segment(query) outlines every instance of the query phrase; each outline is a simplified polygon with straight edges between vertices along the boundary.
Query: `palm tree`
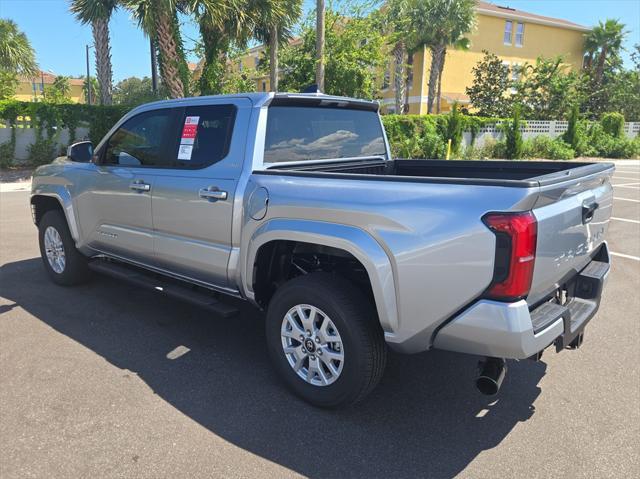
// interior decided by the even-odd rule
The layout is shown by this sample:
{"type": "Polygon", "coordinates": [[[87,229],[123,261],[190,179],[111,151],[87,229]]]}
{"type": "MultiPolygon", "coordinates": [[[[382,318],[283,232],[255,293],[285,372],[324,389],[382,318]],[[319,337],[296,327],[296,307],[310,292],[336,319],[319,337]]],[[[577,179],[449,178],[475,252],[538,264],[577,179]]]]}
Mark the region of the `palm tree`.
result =
{"type": "Polygon", "coordinates": [[[12,74],[20,74],[32,77],[37,75],[39,69],[35,57],[35,53],[26,35],[18,29],[16,23],[11,20],[5,19],[0,19],[0,71],[12,74]]]}
{"type": "Polygon", "coordinates": [[[57,75],[54,79],[52,86],[53,89],[58,92],[61,96],[66,97],[69,95],[71,90],[70,85],[69,77],[61,75],[57,75]]]}
{"type": "MultiPolygon", "coordinates": [[[[442,78],[446,56],[446,46],[439,63],[438,78],[436,97],[437,98],[436,113],[440,113],[441,108],[442,92],[441,93],[442,78]]],[[[451,44],[454,49],[459,50],[469,50],[470,46],[470,42],[468,38],[464,37],[459,39],[451,44]]]]}
{"type": "Polygon", "coordinates": [[[392,53],[395,65],[394,74],[395,113],[403,113],[404,107],[408,100],[407,95],[405,77],[405,57],[407,53],[407,42],[411,37],[411,18],[409,14],[410,4],[410,0],[389,0],[388,5],[387,18],[389,22],[390,32],[389,36],[392,46],[392,53]]]}
{"type": "Polygon", "coordinates": [[[189,10],[195,17],[198,24],[204,48],[204,55],[202,69],[199,81],[200,94],[215,94],[223,92],[223,83],[227,65],[228,55],[232,45],[244,47],[252,36],[257,23],[258,8],[266,2],[258,0],[189,0],[189,10]]]}
{"type": "Polygon", "coordinates": [[[274,92],[278,91],[278,72],[279,68],[278,61],[278,56],[279,42],[286,41],[291,38],[291,32],[290,28],[300,16],[302,0],[260,0],[257,18],[258,24],[255,33],[255,37],[259,40],[269,45],[269,52],[270,90],[274,92]]]}
{"type": "Polygon", "coordinates": [[[90,77],[88,80],[85,76],[83,79],[83,94],[86,102],[88,103],[89,97],[96,98],[96,92],[99,91],[99,85],[97,79],[94,77],[90,77]]]}
{"type": "Polygon", "coordinates": [[[317,0],[316,3],[316,84],[319,91],[324,92],[325,72],[324,56],[325,42],[325,0],[317,0]]]}
{"type": "Polygon", "coordinates": [[[112,105],[112,70],[110,46],[109,21],[118,4],[118,0],[71,0],[71,11],[82,24],[91,24],[96,56],[96,75],[99,81],[100,101],[103,105],[112,105]]]}
{"type": "Polygon", "coordinates": [[[602,21],[587,34],[585,40],[585,49],[587,56],[585,67],[591,68],[595,59],[596,64],[595,77],[597,84],[601,83],[604,74],[605,66],[608,60],[618,59],[622,44],[628,32],[624,31],[625,25],[614,19],[608,19],[603,23],[602,21]]]}
{"type": "Polygon", "coordinates": [[[442,75],[448,45],[460,47],[468,45],[468,41],[463,37],[474,27],[476,0],[423,0],[415,2],[411,16],[414,22],[417,39],[416,46],[422,45],[428,46],[431,52],[431,63],[428,90],[427,111],[432,114],[434,102],[442,75]]]}
{"type": "Polygon", "coordinates": [[[178,5],[189,11],[195,8],[199,2],[195,0],[144,0],[121,0],[122,4],[131,11],[143,30],[158,46],[161,79],[171,98],[181,98],[185,96],[187,85],[183,79],[186,68],[186,61],[182,52],[182,45],[177,21],[178,5]]]}

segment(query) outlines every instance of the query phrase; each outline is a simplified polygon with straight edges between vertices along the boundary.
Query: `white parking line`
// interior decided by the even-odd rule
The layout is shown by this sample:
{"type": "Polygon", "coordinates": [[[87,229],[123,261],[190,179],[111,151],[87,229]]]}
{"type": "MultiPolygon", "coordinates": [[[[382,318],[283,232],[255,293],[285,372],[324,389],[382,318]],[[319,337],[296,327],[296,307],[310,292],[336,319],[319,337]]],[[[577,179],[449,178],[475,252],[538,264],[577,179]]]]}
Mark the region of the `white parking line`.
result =
{"type": "Polygon", "coordinates": [[[640,185],[640,182],[634,182],[630,183],[614,184],[612,186],[616,187],[617,186],[631,186],[640,185]]]}
{"type": "Polygon", "coordinates": [[[638,186],[633,186],[617,185],[613,185],[611,186],[622,188],[635,189],[639,189],[640,187],[638,186]]]}
{"type": "Polygon", "coordinates": [[[640,224],[640,221],[636,220],[623,218],[615,217],[611,217],[612,221],[613,220],[632,223],[636,224],[640,224]]]}
{"type": "Polygon", "coordinates": [[[623,257],[621,258],[631,259],[636,261],[640,261],[640,257],[613,252],[609,252],[612,256],[623,257]]]}
{"type": "Polygon", "coordinates": [[[626,179],[631,180],[639,180],[640,178],[640,177],[630,177],[614,176],[614,178],[612,179],[618,180],[622,180],[626,179]]]}
{"type": "Polygon", "coordinates": [[[627,198],[617,197],[614,196],[613,199],[615,200],[622,201],[626,201],[631,202],[640,203],[640,200],[627,198]]]}

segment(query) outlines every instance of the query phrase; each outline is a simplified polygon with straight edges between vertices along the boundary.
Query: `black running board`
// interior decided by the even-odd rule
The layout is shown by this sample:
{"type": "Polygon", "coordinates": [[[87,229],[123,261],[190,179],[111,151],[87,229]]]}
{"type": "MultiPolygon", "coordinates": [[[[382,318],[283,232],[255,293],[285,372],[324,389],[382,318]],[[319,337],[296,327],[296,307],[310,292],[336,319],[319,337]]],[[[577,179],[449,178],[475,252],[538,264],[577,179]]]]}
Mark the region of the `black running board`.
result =
{"type": "Polygon", "coordinates": [[[234,316],[238,313],[238,309],[220,301],[203,288],[192,289],[187,286],[183,286],[168,278],[164,279],[160,276],[138,268],[107,260],[94,260],[89,263],[89,268],[98,273],[107,275],[119,280],[125,281],[145,289],[152,290],[163,295],[190,303],[206,309],[224,318],[228,318],[234,316]]]}

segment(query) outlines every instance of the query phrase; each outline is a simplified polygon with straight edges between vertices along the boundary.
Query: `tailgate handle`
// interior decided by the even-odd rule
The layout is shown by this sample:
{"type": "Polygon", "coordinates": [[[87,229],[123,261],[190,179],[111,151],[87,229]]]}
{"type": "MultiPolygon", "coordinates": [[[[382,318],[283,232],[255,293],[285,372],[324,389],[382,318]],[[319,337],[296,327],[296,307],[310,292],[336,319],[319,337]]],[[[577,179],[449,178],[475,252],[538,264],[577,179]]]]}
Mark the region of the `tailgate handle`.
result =
{"type": "Polygon", "coordinates": [[[583,204],[582,209],[582,223],[585,224],[589,223],[593,219],[595,211],[599,206],[598,202],[593,201],[593,202],[587,204],[583,204]]]}

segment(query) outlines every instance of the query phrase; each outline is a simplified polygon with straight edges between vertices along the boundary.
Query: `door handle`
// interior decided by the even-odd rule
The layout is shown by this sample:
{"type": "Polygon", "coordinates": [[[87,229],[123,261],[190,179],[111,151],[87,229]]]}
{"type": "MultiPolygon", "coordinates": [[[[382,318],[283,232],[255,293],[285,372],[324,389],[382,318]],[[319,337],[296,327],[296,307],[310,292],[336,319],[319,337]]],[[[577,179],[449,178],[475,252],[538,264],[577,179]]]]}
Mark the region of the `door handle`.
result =
{"type": "Polygon", "coordinates": [[[583,204],[582,209],[582,220],[583,224],[589,223],[593,218],[596,210],[599,206],[598,202],[593,201],[593,202],[587,204],[583,204]]]}
{"type": "Polygon", "coordinates": [[[216,187],[210,187],[208,188],[200,189],[199,194],[200,198],[216,200],[226,200],[229,194],[225,191],[220,190],[216,187]]]}
{"type": "Polygon", "coordinates": [[[133,182],[129,185],[130,189],[137,191],[143,192],[147,192],[151,190],[151,185],[143,182],[142,180],[138,180],[133,182]]]}

